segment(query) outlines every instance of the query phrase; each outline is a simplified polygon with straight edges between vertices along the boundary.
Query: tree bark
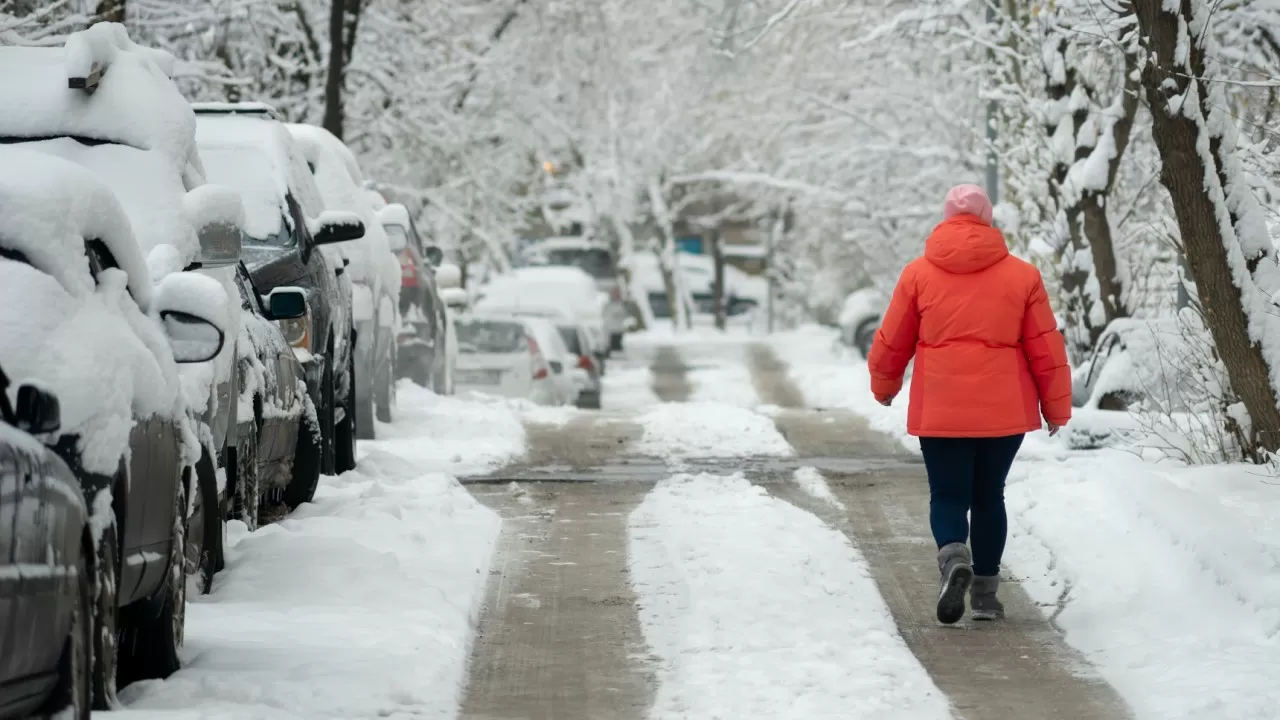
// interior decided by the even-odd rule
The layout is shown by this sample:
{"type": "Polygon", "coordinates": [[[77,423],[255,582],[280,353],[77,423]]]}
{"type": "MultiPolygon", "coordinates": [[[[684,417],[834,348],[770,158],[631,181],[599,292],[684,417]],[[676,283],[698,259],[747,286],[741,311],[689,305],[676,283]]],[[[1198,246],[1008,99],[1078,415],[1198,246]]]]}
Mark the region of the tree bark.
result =
{"type": "Polygon", "coordinates": [[[726,329],[726,319],[727,311],[725,294],[725,256],[723,250],[723,241],[719,229],[712,229],[708,231],[711,242],[711,247],[714,271],[713,284],[713,300],[715,327],[720,330],[726,329]]]}
{"type": "MultiPolygon", "coordinates": [[[[1226,370],[1232,388],[1247,409],[1251,422],[1250,435],[1253,446],[1243,449],[1255,460],[1280,448],[1280,415],[1267,361],[1259,344],[1250,338],[1247,297],[1259,295],[1261,288],[1235,284],[1228,251],[1245,249],[1240,245],[1235,216],[1229,226],[1221,221],[1223,209],[1210,193],[1224,193],[1222,137],[1200,126],[1209,115],[1207,83],[1203,82],[1205,67],[1204,31],[1183,35],[1187,47],[1179,49],[1179,28],[1192,25],[1193,11],[1190,0],[1181,0],[1176,11],[1164,11],[1165,0],[1135,0],[1141,35],[1150,59],[1142,74],[1142,83],[1153,116],[1153,135],[1162,159],[1161,180],[1170,193],[1190,271],[1217,351],[1226,370]],[[1197,145],[1203,131],[1209,140],[1208,157],[1200,155],[1197,145]],[[1181,107],[1193,98],[1200,103],[1200,107],[1181,107]],[[1188,54],[1184,62],[1177,59],[1180,49],[1188,54]]],[[[1244,253],[1250,273],[1261,261],[1244,253]]],[[[1239,282],[1253,284],[1256,280],[1247,273],[1239,282]]]]}
{"type": "Polygon", "coordinates": [[[331,0],[329,23],[329,45],[328,64],[325,91],[325,107],[322,126],[341,140],[343,136],[344,112],[342,95],[345,70],[344,18],[346,0],[331,0]]]}

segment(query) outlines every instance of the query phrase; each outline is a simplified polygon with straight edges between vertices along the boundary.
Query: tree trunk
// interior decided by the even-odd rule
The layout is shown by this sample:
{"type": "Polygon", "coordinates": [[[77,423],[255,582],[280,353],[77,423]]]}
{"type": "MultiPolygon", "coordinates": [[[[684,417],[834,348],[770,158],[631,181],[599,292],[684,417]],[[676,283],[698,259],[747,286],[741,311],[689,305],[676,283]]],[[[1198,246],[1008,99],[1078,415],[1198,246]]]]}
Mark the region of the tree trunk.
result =
{"type": "Polygon", "coordinates": [[[126,0],[100,0],[97,6],[95,14],[98,22],[107,22],[124,23],[126,19],[126,0]]]}
{"type": "Polygon", "coordinates": [[[1243,449],[1256,460],[1280,448],[1280,413],[1268,363],[1258,342],[1250,337],[1250,320],[1262,329],[1268,320],[1265,307],[1258,307],[1264,294],[1252,272],[1268,260],[1253,253],[1241,242],[1239,219],[1227,199],[1229,186],[1224,161],[1232,161],[1233,147],[1205,126],[1211,110],[1209,84],[1205,82],[1205,38],[1211,34],[1206,27],[1189,34],[1186,27],[1197,27],[1191,0],[1181,0],[1177,10],[1165,11],[1168,0],[1134,0],[1142,38],[1150,58],[1141,78],[1153,119],[1153,135],[1162,159],[1161,180],[1170,193],[1187,260],[1213,341],[1234,390],[1247,410],[1252,424],[1249,433],[1253,446],[1243,449]],[[1241,272],[1233,275],[1232,261],[1239,263],[1241,272]]]}
{"type": "Polygon", "coordinates": [[[330,0],[329,9],[329,74],[325,77],[324,90],[324,128],[340,139],[342,135],[343,114],[342,97],[343,78],[347,73],[348,52],[346,38],[346,28],[347,0],[330,0]]]}
{"type": "Polygon", "coordinates": [[[725,258],[723,250],[723,242],[719,230],[713,229],[708,231],[710,238],[714,269],[713,288],[713,300],[715,327],[722,331],[726,329],[726,316],[727,312],[725,286],[725,258]]]}

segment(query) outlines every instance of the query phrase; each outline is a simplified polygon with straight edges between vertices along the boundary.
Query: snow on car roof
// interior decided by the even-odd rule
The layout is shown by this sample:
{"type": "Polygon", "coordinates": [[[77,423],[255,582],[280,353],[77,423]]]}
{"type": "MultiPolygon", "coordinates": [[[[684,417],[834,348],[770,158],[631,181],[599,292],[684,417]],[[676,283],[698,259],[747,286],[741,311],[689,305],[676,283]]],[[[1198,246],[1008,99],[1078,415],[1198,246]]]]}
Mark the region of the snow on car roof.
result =
{"type": "Polygon", "coordinates": [[[293,223],[287,209],[286,197],[291,192],[306,216],[317,217],[325,207],[314,179],[291,135],[282,123],[258,116],[202,115],[197,118],[196,138],[209,181],[231,186],[241,193],[246,213],[245,233],[251,238],[264,239],[272,237],[280,231],[282,222],[293,223]]]}
{"type": "Polygon", "coordinates": [[[385,288],[400,288],[400,269],[398,260],[392,255],[387,237],[362,186],[363,176],[350,150],[337,137],[320,127],[288,123],[287,128],[310,167],[327,209],[357,212],[365,226],[365,234],[361,239],[336,244],[351,260],[349,271],[353,281],[366,281],[376,273],[380,275],[385,288]]]}
{"type": "Polygon", "coordinates": [[[410,226],[410,218],[408,210],[404,205],[397,203],[391,203],[381,207],[378,211],[378,219],[384,224],[392,224],[401,226],[407,230],[410,226]]]}
{"type": "Polygon", "coordinates": [[[147,268],[122,205],[108,187],[91,172],[67,160],[20,147],[0,146],[0,246],[20,252],[38,269],[52,276],[73,296],[80,297],[93,292],[94,286],[85,252],[85,241],[98,239],[105,244],[128,277],[128,288],[135,299],[143,308],[150,307],[152,288],[147,268]]]}
{"type": "Polygon", "coordinates": [[[102,23],[68,36],[64,47],[0,47],[0,95],[4,100],[4,112],[0,114],[0,136],[15,138],[41,138],[73,136],[126,145],[143,150],[155,150],[182,162],[194,154],[194,113],[169,77],[174,60],[168,53],[135,45],[120,24],[102,23]],[[94,62],[105,69],[94,93],[68,87],[68,77],[87,75],[94,62]]]}

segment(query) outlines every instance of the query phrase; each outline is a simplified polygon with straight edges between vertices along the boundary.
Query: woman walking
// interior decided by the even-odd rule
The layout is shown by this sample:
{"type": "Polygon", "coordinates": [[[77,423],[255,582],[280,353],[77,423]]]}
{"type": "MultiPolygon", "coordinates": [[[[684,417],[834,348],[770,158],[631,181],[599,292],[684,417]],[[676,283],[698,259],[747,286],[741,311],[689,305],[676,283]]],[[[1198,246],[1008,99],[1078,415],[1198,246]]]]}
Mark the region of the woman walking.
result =
{"type": "Polygon", "coordinates": [[[1042,415],[1051,435],[1067,423],[1071,413],[1071,379],[1062,335],[1058,332],[1039,270],[1009,253],[1002,234],[992,226],[992,204],[983,190],[975,185],[958,185],[946,195],[943,220],[927,238],[924,255],[908,264],[901,275],[868,358],[872,390],[878,402],[888,406],[901,389],[907,364],[915,357],[908,412],[908,433],[919,437],[930,488],[930,525],[937,545],[941,584],[937,607],[937,620],[951,625],[964,615],[966,590],[971,592],[972,616],[976,621],[1003,618],[1004,608],[997,598],[999,567],[1006,540],[1005,480],[1025,433],[1042,428],[1042,415]]]}

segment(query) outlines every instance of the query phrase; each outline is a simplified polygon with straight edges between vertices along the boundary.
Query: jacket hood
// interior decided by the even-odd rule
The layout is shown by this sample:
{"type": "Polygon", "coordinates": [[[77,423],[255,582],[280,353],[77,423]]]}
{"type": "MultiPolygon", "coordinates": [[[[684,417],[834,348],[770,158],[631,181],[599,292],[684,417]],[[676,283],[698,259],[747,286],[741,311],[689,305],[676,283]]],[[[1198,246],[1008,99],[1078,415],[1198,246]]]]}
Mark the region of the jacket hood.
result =
{"type": "Polygon", "coordinates": [[[1010,254],[1000,231],[983,222],[979,217],[969,214],[959,214],[937,225],[926,241],[925,256],[928,261],[945,271],[955,274],[965,274],[978,272],[992,266],[1010,254]]]}

